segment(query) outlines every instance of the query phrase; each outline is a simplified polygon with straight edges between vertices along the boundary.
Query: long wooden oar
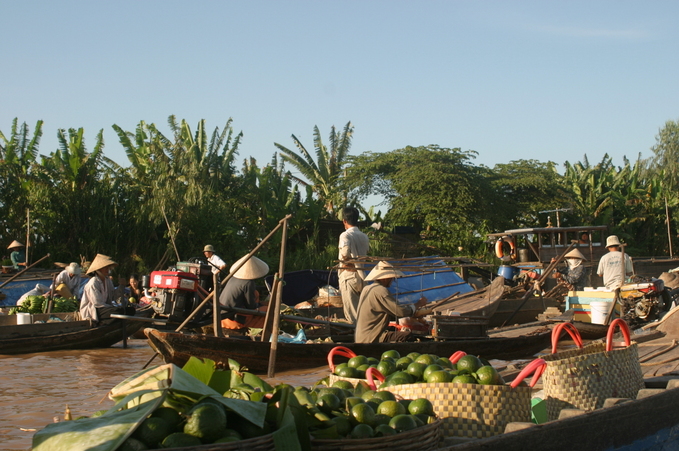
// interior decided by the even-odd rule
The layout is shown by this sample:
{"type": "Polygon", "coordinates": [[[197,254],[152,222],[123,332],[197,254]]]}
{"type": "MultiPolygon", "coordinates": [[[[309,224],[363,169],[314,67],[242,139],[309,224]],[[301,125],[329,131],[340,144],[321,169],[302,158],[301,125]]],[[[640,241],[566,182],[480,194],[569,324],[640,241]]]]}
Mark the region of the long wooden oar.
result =
{"type": "Polygon", "coordinates": [[[21,275],[41,262],[51,256],[50,255],[49,252],[47,255],[40,259],[16,274],[1,284],[0,283],[0,288],[1,288],[21,275]]]}

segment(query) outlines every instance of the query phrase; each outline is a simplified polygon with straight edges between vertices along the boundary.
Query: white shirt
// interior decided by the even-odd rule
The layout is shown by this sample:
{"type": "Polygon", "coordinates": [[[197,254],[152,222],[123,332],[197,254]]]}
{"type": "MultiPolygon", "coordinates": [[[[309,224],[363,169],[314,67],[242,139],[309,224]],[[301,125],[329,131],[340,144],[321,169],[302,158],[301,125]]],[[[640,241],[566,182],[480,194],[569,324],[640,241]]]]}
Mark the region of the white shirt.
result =
{"type": "MultiPolygon", "coordinates": [[[[613,251],[606,254],[600,259],[597,271],[598,275],[603,276],[604,285],[608,288],[615,289],[621,286],[625,282],[622,275],[621,260],[622,253],[619,251],[613,251]]],[[[628,254],[625,254],[625,271],[626,275],[633,273],[632,261],[628,254]]]]}
{"type": "Polygon", "coordinates": [[[219,272],[221,267],[226,265],[226,264],[217,254],[213,253],[208,259],[208,261],[212,264],[211,266],[211,270],[213,274],[215,274],[219,272]]]}
{"type": "MultiPolygon", "coordinates": [[[[340,235],[339,242],[339,260],[342,261],[349,259],[366,256],[369,249],[369,237],[354,225],[340,235]]],[[[365,278],[364,271],[359,269],[358,273],[361,279],[365,278]]],[[[339,270],[338,273],[341,278],[343,273],[349,273],[351,271],[339,270]]],[[[361,267],[361,265],[356,265],[357,269],[361,267]]]]}
{"type": "Polygon", "coordinates": [[[79,288],[80,288],[81,277],[80,274],[71,276],[71,274],[66,270],[61,271],[55,279],[55,282],[51,289],[54,289],[62,283],[66,285],[74,296],[78,297],[79,288]]]}
{"type": "Polygon", "coordinates": [[[114,289],[113,283],[108,276],[103,281],[96,273],[87,283],[84,288],[80,306],[80,311],[81,319],[91,319],[98,322],[98,316],[95,308],[104,307],[112,303],[113,299],[114,289]]]}

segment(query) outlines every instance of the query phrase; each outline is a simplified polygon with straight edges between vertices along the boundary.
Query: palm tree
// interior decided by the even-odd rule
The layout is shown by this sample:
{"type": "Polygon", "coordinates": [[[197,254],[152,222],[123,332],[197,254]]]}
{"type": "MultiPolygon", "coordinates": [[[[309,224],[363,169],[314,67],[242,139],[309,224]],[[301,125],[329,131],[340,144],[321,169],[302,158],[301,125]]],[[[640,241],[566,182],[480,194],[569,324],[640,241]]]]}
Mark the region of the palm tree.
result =
{"type": "Polygon", "coordinates": [[[353,125],[349,121],[340,133],[332,125],[329,137],[330,149],[323,144],[318,126],[314,126],[314,144],[316,156],[316,161],[296,136],[292,135],[293,142],[299,150],[299,154],[278,143],[273,144],[280,150],[282,160],[289,163],[307,179],[306,181],[300,178],[292,176],[295,181],[304,186],[311,186],[314,193],[323,203],[328,214],[332,217],[336,217],[337,209],[347,202],[347,194],[342,182],[344,175],[344,168],[350,148],[353,131],[353,125]]]}

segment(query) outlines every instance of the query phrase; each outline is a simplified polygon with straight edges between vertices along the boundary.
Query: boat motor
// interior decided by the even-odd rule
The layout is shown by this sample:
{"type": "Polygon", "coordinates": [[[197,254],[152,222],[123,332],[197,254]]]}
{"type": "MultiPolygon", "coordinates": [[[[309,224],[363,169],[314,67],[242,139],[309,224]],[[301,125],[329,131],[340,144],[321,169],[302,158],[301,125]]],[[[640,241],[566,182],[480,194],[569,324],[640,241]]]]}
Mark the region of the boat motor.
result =
{"type": "Polygon", "coordinates": [[[623,285],[620,290],[620,295],[623,306],[623,318],[631,325],[640,322],[647,322],[653,320],[666,311],[669,305],[666,301],[667,295],[663,281],[659,279],[652,279],[652,280],[623,285]]]}
{"type": "Polygon", "coordinates": [[[158,315],[167,316],[169,320],[179,322],[184,320],[192,312],[196,305],[196,293],[198,281],[198,277],[194,274],[181,271],[153,271],[150,277],[150,286],[155,293],[154,297],[151,298],[153,309],[158,315]]]}

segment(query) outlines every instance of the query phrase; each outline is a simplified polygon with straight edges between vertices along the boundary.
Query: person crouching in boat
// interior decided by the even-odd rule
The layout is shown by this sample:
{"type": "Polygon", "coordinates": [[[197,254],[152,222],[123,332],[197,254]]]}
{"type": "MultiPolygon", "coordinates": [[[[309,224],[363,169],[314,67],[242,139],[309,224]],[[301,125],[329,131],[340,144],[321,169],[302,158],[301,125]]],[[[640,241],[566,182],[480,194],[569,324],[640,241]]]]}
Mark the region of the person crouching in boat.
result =
{"type": "Polygon", "coordinates": [[[389,293],[388,288],[396,278],[404,276],[402,272],[396,269],[389,263],[380,261],[365,278],[365,282],[376,281],[362,290],[358,307],[358,315],[355,333],[355,343],[393,342],[407,341],[410,336],[411,332],[407,331],[386,331],[386,329],[392,316],[405,317],[411,316],[419,308],[427,305],[427,299],[423,296],[415,305],[400,305],[394,297],[389,293]]]}
{"type": "MultiPolygon", "coordinates": [[[[231,277],[220,294],[219,299],[220,305],[227,308],[235,308],[256,310],[259,306],[259,294],[256,288],[255,280],[265,277],[269,270],[268,264],[258,258],[253,256],[248,260],[234,274],[234,271],[244,260],[248,256],[245,256],[232,265],[230,269],[231,277]]],[[[234,312],[229,312],[226,319],[221,320],[223,329],[238,330],[249,328],[262,328],[266,317],[238,314],[234,312]]]]}
{"type": "Polygon", "coordinates": [[[568,289],[571,290],[582,291],[584,287],[589,285],[589,270],[585,267],[584,262],[586,259],[582,253],[577,249],[573,249],[564,256],[567,267],[556,269],[553,275],[557,280],[565,284],[568,289]]]}
{"type": "Polygon", "coordinates": [[[55,294],[65,298],[74,298],[79,299],[81,279],[81,269],[77,262],[72,262],[62,271],[58,274],[53,284],[50,288],[55,294]]]}
{"type": "Polygon", "coordinates": [[[43,296],[49,291],[49,287],[38,282],[35,287],[35,288],[25,293],[17,300],[16,305],[21,306],[26,299],[30,296],[43,296]]]}
{"type": "Polygon", "coordinates": [[[82,320],[88,319],[97,322],[115,312],[120,310],[112,305],[115,291],[112,280],[109,276],[110,270],[118,264],[108,256],[101,254],[97,254],[94,260],[86,273],[93,275],[84,288],[80,306],[80,315],[82,320]]]}

